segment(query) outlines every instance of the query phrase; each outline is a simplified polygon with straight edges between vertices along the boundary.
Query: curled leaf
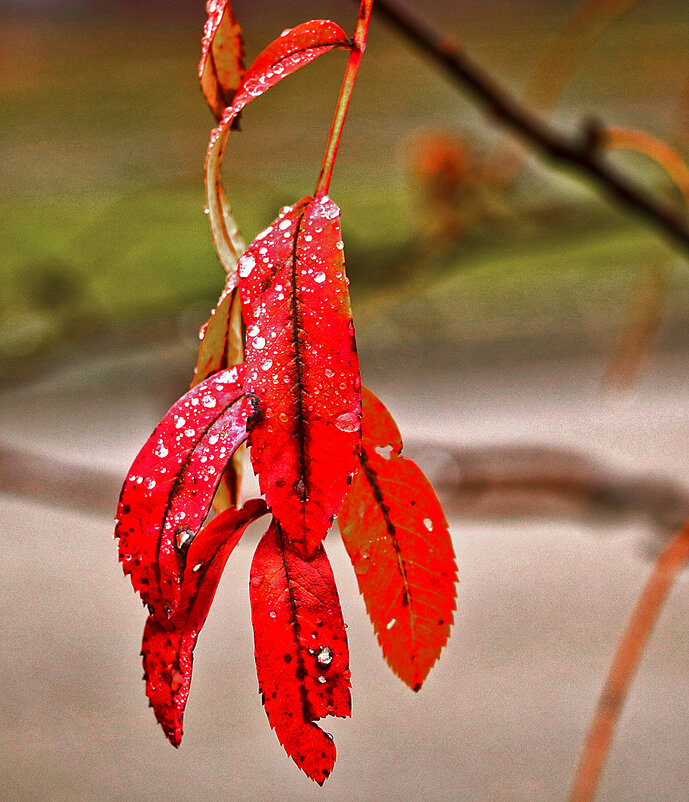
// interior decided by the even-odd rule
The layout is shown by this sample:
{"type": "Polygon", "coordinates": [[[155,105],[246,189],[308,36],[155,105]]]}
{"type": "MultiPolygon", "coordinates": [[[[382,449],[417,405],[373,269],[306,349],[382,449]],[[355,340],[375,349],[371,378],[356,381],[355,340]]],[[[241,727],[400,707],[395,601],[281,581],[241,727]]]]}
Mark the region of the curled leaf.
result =
{"type": "Polygon", "coordinates": [[[234,367],[216,374],[192,389],[174,404],[158,425],[137,456],[126,478],[119,500],[115,535],[119,540],[119,555],[125,574],[129,574],[134,588],[159,620],[165,621],[174,610],[179,598],[185,550],[198,532],[208,512],[223,470],[239,445],[246,439],[248,422],[254,408],[242,391],[243,367],[234,367]]]}
{"type": "Polygon", "coordinates": [[[314,199],[306,198],[284,213],[253,242],[239,263],[240,287],[246,330],[246,391],[259,398],[258,410],[249,441],[252,463],[264,495],[286,538],[306,556],[321,542],[339,508],[356,465],[360,443],[361,383],[345,272],[338,207],[326,197],[314,199]]]}
{"type": "Polygon", "coordinates": [[[286,541],[277,522],[273,522],[257,548],[251,567],[250,592],[258,682],[268,720],[287,753],[310,778],[322,785],[332,770],[336,755],[335,746],[330,736],[313,723],[328,715],[346,717],[351,715],[349,656],[347,638],[332,570],[322,546],[306,561],[286,541]]]}
{"type": "Polygon", "coordinates": [[[208,17],[204,27],[204,34],[202,40],[202,55],[198,70],[202,90],[217,119],[221,118],[225,108],[230,105],[245,72],[244,58],[244,47],[241,31],[228,0],[208,0],[206,5],[208,17]]]}
{"type": "Polygon", "coordinates": [[[226,562],[249,524],[268,511],[263,500],[251,500],[241,509],[230,509],[218,516],[200,531],[187,550],[179,603],[171,619],[162,623],[153,614],[148,617],[143,635],[142,652],[146,692],[157,719],[170,742],[179,747],[183,732],[183,717],[188,697],[192,674],[193,654],[197,639],[206,619],[226,562]]]}
{"type": "Polygon", "coordinates": [[[234,224],[222,186],[221,175],[222,158],[228,135],[237,116],[248,103],[287,76],[334,48],[349,48],[350,44],[343,30],[332,21],[316,20],[301,24],[285,32],[265,49],[246,72],[230,106],[225,109],[219,124],[211,134],[206,161],[206,188],[208,213],[212,237],[221,262],[228,273],[232,273],[238,254],[237,243],[233,241],[232,230],[234,224]]]}
{"type": "Polygon", "coordinates": [[[344,544],[352,562],[366,607],[385,658],[394,672],[413,690],[419,689],[448,639],[455,606],[456,565],[447,523],[439,502],[429,482],[415,463],[401,456],[402,443],[396,426],[389,412],[370,390],[363,388],[363,435],[360,466],[339,512],[338,521],[344,544]]]}

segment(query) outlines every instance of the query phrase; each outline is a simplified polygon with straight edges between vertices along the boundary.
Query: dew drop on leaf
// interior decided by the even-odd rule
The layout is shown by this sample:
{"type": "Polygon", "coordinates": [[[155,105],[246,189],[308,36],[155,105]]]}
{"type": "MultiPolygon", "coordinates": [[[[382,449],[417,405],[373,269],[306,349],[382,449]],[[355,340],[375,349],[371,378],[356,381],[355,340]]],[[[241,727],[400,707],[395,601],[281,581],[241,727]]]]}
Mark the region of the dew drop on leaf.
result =
{"type": "Polygon", "coordinates": [[[326,646],[320,649],[317,655],[317,662],[321,665],[327,666],[332,662],[333,656],[331,649],[326,646]]]}
{"type": "Polygon", "coordinates": [[[321,675],[318,678],[319,683],[324,684],[328,681],[327,680],[326,677],[321,675]]]}
{"type": "Polygon", "coordinates": [[[352,433],[357,431],[359,427],[359,416],[354,413],[343,413],[336,419],[335,424],[337,428],[344,432],[352,433]]]}
{"type": "Polygon", "coordinates": [[[431,519],[429,518],[423,518],[423,523],[426,528],[429,532],[433,530],[433,524],[431,519]]]}
{"type": "Polygon", "coordinates": [[[255,260],[253,256],[249,255],[243,257],[240,261],[238,270],[239,276],[243,278],[247,278],[255,267],[255,260]]]}
{"type": "Polygon", "coordinates": [[[386,629],[389,630],[394,626],[396,622],[396,618],[392,618],[386,625],[386,629]]]}

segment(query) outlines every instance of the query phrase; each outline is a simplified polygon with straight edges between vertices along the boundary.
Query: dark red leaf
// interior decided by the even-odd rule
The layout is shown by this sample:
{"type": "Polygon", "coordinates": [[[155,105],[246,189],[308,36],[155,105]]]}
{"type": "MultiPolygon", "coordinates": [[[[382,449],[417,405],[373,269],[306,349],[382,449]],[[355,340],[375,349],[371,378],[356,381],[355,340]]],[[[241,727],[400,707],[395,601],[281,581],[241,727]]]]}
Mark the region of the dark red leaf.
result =
{"type": "Polygon", "coordinates": [[[207,16],[202,41],[202,55],[199,67],[199,74],[202,90],[217,119],[221,118],[225,108],[230,104],[240,84],[245,71],[244,57],[244,47],[240,28],[228,0],[207,0],[207,16]]]}
{"type": "Polygon", "coordinates": [[[232,272],[238,253],[236,229],[221,182],[221,168],[224,149],[234,120],[240,112],[248,103],[287,76],[334,48],[351,48],[350,44],[344,31],[332,21],[316,20],[301,24],[281,35],[260,54],[245,74],[231,105],[226,109],[218,126],[211,134],[206,162],[206,185],[207,203],[211,232],[218,255],[228,274],[232,272]]]}
{"type": "Polygon", "coordinates": [[[119,539],[119,553],[125,574],[129,574],[135,589],[157,618],[164,621],[177,605],[181,582],[184,549],[198,532],[207,514],[222,473],[237,448],[246,438],[247,422],[253,411],[253,406],[243,394],[242,383],[244,372],[241,366],[217,373],[194,388],[172,406],[141,450],[133,464],[123,486],[118,507],[116,535],[119,539]]]}
{"type": "Polygon", "coordinates": [[[246,331],[246,390],[259,398],[259,408],[249,441],[252,463],[262,490],[286,537],[306,556],[321,542],[342,502],[349,481],[357,466],[357,453],[360,444],[361,384],[346,278],[337,206],[326,197],[302,200],[257,237],[239,263],[240,287],[246,331]]]}
{"type": "Polygon", "coordinates": [[[146,692],[157,719],[171,743],[179,747],[183,731],[183,716],[188,696],[192,673],[193,653],[198,635],[204,624],[226,562],[248,525],[268,511],[263,500],[251,500],[241,509],[231,509],[219,515],[200,531],[187,550],[179,603],[175,612],[169,621],[163,623],[150,614],[145,627],[142,648],[146,692]]]}
{"type": "Polygon", "coordinates": [[[336,751],[332,739],[313,722],[328,715],[343,717],[351,716],[350,677],[347,638],[332,570],[321,545],[310,560],[303,559],[283,537],[278,524],[274,520],[257,548],[251,568],[250,591],[257,671],[260,691],[269,721],[286,752],[311,779],[322,784],[331,772],[335,761],[336,751]]]}
{"type": "Polygon", "coordinates": [[[338,516],[338,526],[356,573],[360,590],[386,660],[397,675],[414,690],[419,689],[448,639],[455,605],[457,575],[454,554],[446,520],[439,502],[429,482],[416,464],[400,455],[402,444],[397,427],[386,408],[367,388],[363,388],[363,436],[359,470],[355,476],[338,516]]]}

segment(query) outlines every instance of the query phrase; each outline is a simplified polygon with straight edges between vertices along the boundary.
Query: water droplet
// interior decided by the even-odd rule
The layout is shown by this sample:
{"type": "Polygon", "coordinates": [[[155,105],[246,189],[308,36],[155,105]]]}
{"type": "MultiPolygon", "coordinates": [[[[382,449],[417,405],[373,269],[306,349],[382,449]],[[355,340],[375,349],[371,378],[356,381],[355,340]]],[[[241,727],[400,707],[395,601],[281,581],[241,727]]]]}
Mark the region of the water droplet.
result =
{"type": "Polygon", "coordinates": [[[389,630],[394,626],[396,622],[396,618],[392,618],[386,625],[386,629],[389,630]]]}
{"type": "Polygon", "coordinates": [[[193,538],[194,534],[193,530],[188,528],[178,530],[176,537],[176,542],[177,548],[181,550],[187,548],[193,538]]]}
{"type": "Polygon", "coordinates": [[[369,570],[370,565],[369,560],[369,554],[368,550],[363,552],[359,552],[356,557],[353,565],[354,569],[357,574],[361,575],[365,573],[369,570]]]}
{"type": "Polygon", "coordinates": [[[326,646],[320,649],[316,658],[319,664],[327,666],[332,662],[333,656],[331,649],[326,646]]]}
{"type": "Polygon", "coordinates": [[[336,419],[335,424],[337,428],[344,432],[352,433],[357,431],[359,428],[359,416],[354,413],[343,413],[336,419]]]}
{"type": "Polygon", "coordinates": [[[271,368],[273,363],[271,359],[265,359],[261,364],[261,369],[266,371],[270,369],[271,368]]]}
{"type": "Polygon", "coordinates": [[[255,266],[255,260],[253,256],[249,255],[245,255],[239,262],[238,272],[240,277],[245,278],[249,276],[255,266]]]}
{"type": "Polygon", "coordinates": [[[205,215],[206,215],[210,214],[210,210],[208,206],[204,206],[204,207],[203,211],[205,215]]]}
{"type": "Polygon", "coordinates": [[[193,437],[195,434],[195,429],[191,428],[187,428],[184,432],[185,436],[189,437],[193,437]]]}
{"type": "Polygon", "coordinates": [[[258,326],[257,325],[253,325],[252,327],[248,329],[247,334],[250,337],[254,337],[258,334],[260,330],[258,326]]]}
{"type": "Polygon", "coordinates": [[[277,614],[276,611],[271,611],[269,615],[270,615],[271,618],[275,619],[277,614]]]}
{"type": "Polygon", "coordinates": [[[322,271],[314,277],[314,281],[317,283],[323,283],[325,280],[325,275],[322,271]]]}
{"type": "Polygon", "coordinates": [[[286,220],[281,221],[279,225],[279,229],[283,231],[290,227],[292,222],[288,219],[284,219],[286,220]]]}
{"type": "Polygon", "coordinates": [[[426,528],[429,532],[433,530],[433,523],[431,519],[429,518],[423,518],[423,523],[426,528]]]}
{"type": "Polygon", "coordinates": [[[169,452],[167,448],[164,446],[162,442],[161,442],[158,447],[155,451],[154,454],[160,458],[163,458],[168,455],[169,452]]]}
{"type": "Polygon", "coordinates": [[[319,683],[324,684],[328,681],[327,680],[326,677],[321,675],[318,678],[319,683]]]}
{"type": "Polygon", "coordinates": [[[217,403],[216,399],[211,396],[207,395],[202,400],[203,406],[207,408],[211,409],[215,407],[217,403]]]}
{"type": "Polygon", "coordinates": [[[284,413],[280,413],[279,418],[280,422],[285,423],[289,422],[289,417],[286,413],[282,412],[284,413]]]}
{"type": "Polygon", "coordinates": [[[175,425],[177,429],[181,429],[185,424],[186,423],[186,419],[181,416],[176,419],[176,421],[175,425]]]}
{"type": "Polygon", "coordinates": [[[198,563],[192,568],[193,572],[197,572],[203,567],[203,563],[198,563]]]}
{"type": "Polygon", "coordinates": [[[252,344],[255,349],[260,350],[264,348],[265,344],[265,339],[262,337],[257,337],[253,340],[252,344]]]}

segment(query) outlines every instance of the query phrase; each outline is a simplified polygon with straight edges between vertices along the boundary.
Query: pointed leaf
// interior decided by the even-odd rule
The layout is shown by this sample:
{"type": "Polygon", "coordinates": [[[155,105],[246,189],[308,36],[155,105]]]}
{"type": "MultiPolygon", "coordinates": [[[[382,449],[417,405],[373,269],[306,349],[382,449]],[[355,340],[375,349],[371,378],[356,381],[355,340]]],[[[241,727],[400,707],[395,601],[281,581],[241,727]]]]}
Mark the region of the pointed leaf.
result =
{"type": "Polygon", "coordinates": [[[306,556],[321,542],[339,508],[357,464],[356,455],[360,446],[361,383],[345,272],[338,209],[327,197],[301,201],[256,238],[239,263],[240,286],[246,330],[246,390],[259,399],[258,412],[249,441],[252,463],[269,506],[289,541],[306,556]]]}
{"type": "Polygon", "coordinates": [[[234,367],[214,375],[191,390],[172,406],[141,450],[132,466],[122,489],[117,514],[116,536],[119,540],[119,554],[125,574],[129,574],[135,589],[154,614],[162,621],[175,609],[179,595],[184,548],[198,532],[207,514],[222,473],[234,452],[247,436],[247,422],[254,409],[242,390],[243,367],[234,367]]]}
{"type": "Polygon", "coordinates": [[[265,49],[246,72],[231,105],[225,110],[218,126],[211,134],[206,161],[206,183],[207,205],[212,237],[221,262],[228,273],[232,273],[238,253],[237,243],[232,234],[234,223],[221,181],[221,168],[224,149],[233,123],[239,113],[248,103],[287,76],[334,48],[351,48],[350,44],[344,31],[335,23],[325,20],[314,20],[297,26],[285,32],[265,49]]]}
{"type": "Polygon", "coordinates": [[[278,524],[274,520],[257,548],[251,568],[250,592],[257,673],[264,706],[271,726],[288,754],[309,777],[321,785],[332,771],[336,754],[333,740],[313,722],[327,715],[346,717],[351,715],[350,678],[347,638],[332,570],[321,545],[310,560],[304,560],[283,537],[278,524]]]}
{"type": "Polygon", "coordinates": [[[263,500],[251,500],[241,510],[231,509],[220,515],[200,531],[186,551],[186,562],[178,607],[169,622],[160,622],[152,614],[148,618],[144,632],[142,651],[146,692],[157,719],[173,746],[179,746],[183,732],[183,716],[190,688],[194,650],[198,635],[204,624],[226,562],[248,525],[268,511],[263,500]]]}
{"type": "Polygon", "coordinates": [[[395,422],[382,404],[367,388],[363,388],[363,437],[359,468],[337,518],[344,543],[355,570],[360,590],[386,660],[397,675],[414,690],[419,689],[448,639],[455,605],[457,575],[454,554],[446,520],[439,502],[429,482],[416,464],[400,455],[401,443],[395,422]]]}
{"type": "Polygon", "coordinates": [[[228,0],[207,0],[207,19],[202,40],[202,55],[198,70],[203,93],[217,119],[221,118],[225,108],[230,105],[245,72],[244,58],[244,47],[241,31],[228,0]]]}

